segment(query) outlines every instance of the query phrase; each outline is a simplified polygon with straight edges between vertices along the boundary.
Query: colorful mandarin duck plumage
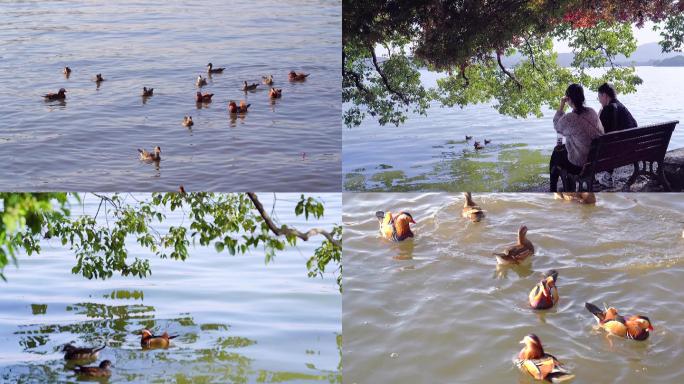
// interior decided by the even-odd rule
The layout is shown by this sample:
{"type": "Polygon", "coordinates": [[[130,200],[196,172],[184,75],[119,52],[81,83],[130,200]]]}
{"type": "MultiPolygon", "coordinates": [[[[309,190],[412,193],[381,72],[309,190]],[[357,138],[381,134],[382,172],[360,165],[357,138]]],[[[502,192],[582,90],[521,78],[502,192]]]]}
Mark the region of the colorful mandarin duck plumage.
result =
{"type": "Polygon", "coordinates": [[[273,99],[278,98],[280,98],[282,95],[282,89],[280,88],[271,88],[269,92],[269,97],[273,99]]]}
{"type": "Polygon", "coordinates": [[[214,94],[212,93],[203,93],[199,91],[196,94],[196,102],[201,103],[199,102],[207,103],[211,102],[214,94]]]}
{"type": "Polygon", "coordinates": [[[299,73],[298,73],[294,71],[290,71],[288,75],[289,80],[292,81],[303,81],[311,74],[299,73]]]}
{"type": "Polygon", "coordinates": [[[529,294],[529,304],[534,309],[550,309],[560,300],[556,283],[558,276],[558,272],[554,270],[550,270],[545,274],[543,279],[533,288],[529,294]]]}
{"type": "Polygon", "coordinates": [[[64,359],[67,360],[89,360],[96,359],[99,352],[106,347],[104,345],[100,347],[94,348],[80,347],[76,347],[71,344],[67,344],[63,346],[62,352],[65,352],[64,359]]]}
{"type": "Polygon", "coordinates": [[[76,373],[82,376],[97,377],[107,377],[111,376],[111,370],[109,369],[113,366],[109,360],[104,360],[97,366],[77,366],[73,369],[76,373]]]}
{"type": "Polygon", "coordinates": [[[228,107],[229,113],[233,114],[237,114],[246,113],[251,104],[246,104],[245,100],[241,101],[239,107],[234,101],[230,101],[228,107]]]}
{"type": "Polygon", "coordinates": [[[543,381],[547,381],[555,383],[570,380],[574,377],[554,356],[545,352],[539,338],[533,334],[528,334],[519,342],[525,345],[519,353],[515,363],[519,370],[537,380],[543,381]]]}
{"type": "Polygon", "coordinates": [[[221,73],[226,69],[223,67],[213,68],[213,64],[211,62],[207,64],[207,73],[211,74],[216,73],[221,73]]]}
{"type": "Polygon", "coordinates": [[[396,241],[401,241],[414,236],[410,228],[410,224],[416,224],[410,213],[402,211],[395,216],[390,212],[376,211],[376,216],[379,221],[380,227],[380,231],[383,237],[389,240],[396,241]]]}
{"type": "Polygon", "coordinates": [[[147,150],[143,149],[138,149],[140,160],[147,161],[157,161],[157,162],[161,160],[160,153],[161,155],[161,150],[159,146],[156,146],[153,152],[148,152],[147,150]]]}
{"type": "Polygon", "coordinates": [[[67,92],[64,88],[60,88],[58,92],[56,93],[49,93],[44,95],[43,97],[44,97],[46,101],[53,100],[64,100],[66,97],[65,93],[67,92]]]}
{"type": "Polygon", "coordinates": [[[141,346],[144,348],[168,348],[170,344],[170,340],[176,338],[178,335],[170,336],[165,332],[161,335],[154,335],[147,329],[143,329],[141,337],[141,346]]]}
{"type": "Polygon", "coordinates": [[[464,192],[465,201],[464,206],[462,210],[462,217],[466,218],[474,222],[479,222],[485,215],[483,210],[477,205],[473,202],[472,197],[470,192],[464,192]]]}
{"type": "Polygon", "coordinates": [[[527,259],[534,254],[534,246],[526,237],[528,228],[524,225],[519,228],[518,235],[517,244],[508,247],[503,252],[493,254],[496,256],[498,264],[519,264],[527,259]]]}
{"type": "Polygon", "coordinates": [[[640,315],[627,316],[623,316],[618,313],[617,309],[611,307],[603,311],[595,305],[590,303],[585,303],[585,307],[596,319],[599,326],[610,334],[629,339],[641,341],[646,340],[649,336],[651,331],[653,331],[653,327],[648,317],[640,315]]]}

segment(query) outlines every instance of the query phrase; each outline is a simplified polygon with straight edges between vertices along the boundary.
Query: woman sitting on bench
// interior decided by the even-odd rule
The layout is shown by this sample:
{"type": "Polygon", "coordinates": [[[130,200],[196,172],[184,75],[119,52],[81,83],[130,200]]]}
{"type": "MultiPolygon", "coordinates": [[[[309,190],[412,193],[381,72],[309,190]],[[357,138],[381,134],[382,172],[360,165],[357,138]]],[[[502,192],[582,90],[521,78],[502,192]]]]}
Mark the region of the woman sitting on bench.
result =
{"type": "MultiPolygon", "coordinates": [[[[602,125],[598,115],[594,109],[584,106],[585,99],[582,87],[578,84],[571,84],[567,89],[565,95],[561,100],[559,108],[553,119],[554,129],[565,138],[565,145],[560,138],[552,154],[550,162],[550,192],[556,192],[561,170],[565,170],[569,173],[580,174],[583,166],[586,163],[592,140],[604,133],[602,125]],[[566,104],[573,108],[571,113],[565,113],[566,104]]],[[[574,185],[564,187],[574,191],[574,185]]]]}

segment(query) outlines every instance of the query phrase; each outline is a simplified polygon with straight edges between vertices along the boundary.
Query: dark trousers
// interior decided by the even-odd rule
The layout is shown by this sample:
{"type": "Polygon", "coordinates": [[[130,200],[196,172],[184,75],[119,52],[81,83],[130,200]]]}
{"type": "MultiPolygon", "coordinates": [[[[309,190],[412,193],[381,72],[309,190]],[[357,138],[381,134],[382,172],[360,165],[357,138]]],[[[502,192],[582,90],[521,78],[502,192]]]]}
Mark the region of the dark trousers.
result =
{"type": "MultiPolygon", "coordinates": [[[[568,172],[576,175],[582,172],[582,168],[575,165],[569,161],[567,150],[565,145],[557,145],[554,149],[551,157],[549,166],[550,176],[550,192],[557,192],[557,184],[560,173],[559,167],[566,170],[568,172]]],[[[574,191],[574,185],[570,186],[564,186],[564,188],[574,191]]]]}

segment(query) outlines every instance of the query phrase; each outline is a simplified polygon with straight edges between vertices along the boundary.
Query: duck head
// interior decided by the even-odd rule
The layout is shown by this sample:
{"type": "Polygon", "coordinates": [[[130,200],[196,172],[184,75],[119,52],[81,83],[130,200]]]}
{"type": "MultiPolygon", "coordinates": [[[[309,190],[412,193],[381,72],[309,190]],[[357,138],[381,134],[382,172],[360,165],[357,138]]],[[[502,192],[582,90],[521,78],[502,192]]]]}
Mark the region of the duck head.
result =
{"type": "Polygon", "coordinates": [[[207,65],[207,66],[210,70],[213,66],[213,65],[210,61],[207,65]]]}
{"type": "Polygon", "coordinates": [[[636,324],[638,328],[639,328],[647,332],[650,332],[654,330],[649,318],[645,316],[638,315],[633,318],[634,325],[635,324],[636,324]]]}
{"type": "Polygon", "coordinates": [[[58,94],[61,94],[59,95],[66,93],[66,90],[64,88],[60,88],[58,92],[58,94]]]}
{"type": "Polygon", "coordinates": [[[156,156],[160,155],[161,151],[160,147],[158,146],[156,146],[154,150],[155,155],[158,155],[156,156]]]}
{"type": "Polygon", "coordinates": [[[65,344],[62,349],[62,352],[66,352],[74,349],[76,348],[72,345],[70,344],[65,344]]]}
{"type": "Polygon", "coordinates": [[[525,225],[523,225],[519,228],[518,235],[518,243],[522,243],[526,240],[526,236],[528,229],[525,225]]]}
{"type": "Polygon", "coordinates": [[[111,361],[107,360],[103,360],[99,365],[100,368],[103,369],[108,369],[113,366],[112,365],[111,361]]]}
{"type": "Polygon", "coordinates": [[[524,348],[520,351],[519,358],[522,359],[536,359],[540,358],[544,356],[544,352],[542,344],[539,338],[534,334],[530,333],[523,338],[520,342],[520,344],[524,344],[524,348]]]}
{"type": "Polygon", "coordinates": [[[102,81],[105,79],[103,79],[101,74],[99,72],[96,76],[96,81],[102,81]]]}
{"type": "Polygon", "coordinates": [[[464,192],[463,194],[465,199],[465,203],[464,206],[466,206],[466,207],[474,205],[474,202],[472,201],[472,197],[470,192],[464,192]]]}
{"type": "Polygon", "coordinates": [[[549,270],[545,275],[544,285],[549,288],[555,287],[555,284],[558,276],[558,272],[554,270],[549,270]]]}

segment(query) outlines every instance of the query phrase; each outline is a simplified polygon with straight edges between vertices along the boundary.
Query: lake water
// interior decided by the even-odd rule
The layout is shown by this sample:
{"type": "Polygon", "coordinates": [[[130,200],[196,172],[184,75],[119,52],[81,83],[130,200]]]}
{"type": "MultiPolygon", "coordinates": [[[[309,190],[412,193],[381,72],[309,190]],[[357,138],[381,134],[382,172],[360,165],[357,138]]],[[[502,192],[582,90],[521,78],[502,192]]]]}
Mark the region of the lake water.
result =
{"type": "Polygon", "coordinates": [[[181,183],[189,190],[339,191],[341,174],[340,90],[341,84],[341,4],[340,0],[230,1],[213,0],[194,3],[175,0],[100,2],[84,0],[69,2],[3,1],[0,5],[0,158],[0,185],[11,185],[13,190],[126,191],[176,190],[181,183]],[[223,74],[213,75],[202,91],[215,94],[213,103],[198,107],[194,100],[198,73],[206,76],[206,63],[228,68],[223,74]],[[261,75],[274,74],[274,86],[284,89],[282,98],[272,103],[265,85],[247,94],[240,90],[243,81],[261,83],[261,75]],[[163,150],[160,167],[138,161],[137,147],[150,149],[157,145],[163,150]],[[227,101],[244,99],[252,105],[246,117],[228,118],[227,101]],[[66,102],[45,102],[41,95],[67,88],[66,102]],[[290,83],[286,77],[290,70],[312,73],[306,82],[290,83]],[[193,116],[195,124],[191,131],[180,124],[185,114],[193,116]],[[142,86],[154,88],[154,96],[142,103],[142,86]],[[106,79],[98,89],[93,79],[98,72],[106,79]],[[66,80],[61,70],[68,65],[73,69],[70,78],[66,80]]]}
{"type": "Polygon", "coordinates": [[[344,246],[343,351],[344,383],[469,383],[534,382],[521,376],[511,361],[520,349],[519,340],[530,331],[538,334],[548,352],[562,360],[577,376],[573,383],[675,383],[684,378],[684,299],[684,215],[684,194],[599,194],[597,206],[586,206],[554,200],[551,194],[473,194],[474,200],[486,210],[486,217],[480,224],[461,220],[462,196],[453,194],[418,193],[348,194],[343,197],[344,246]],[[655,331],[645,343],[607,337],[593,328],[595,321],[584,308],[585,301],[613,305],[626,314],[642,313],[651,318],[655,331]],[[408,210],[416,220],[414,240],[395,244],[379,238],[375,210],[408,210]],[[528,236],[537,249],[530,266],[497,270],[493,253],[514,241],[520,223],[529,226],[528,236]],[[545,312],[535,312],[527,307],[527,294],[549,268],[558,270],[559,305],[545,312]]]}
{"type": "MultiPolygon", "coordinates": [[[[74,382],[76,378],[66,365],[60,350],[62,345],[69,342],[79,345],[101,345],[105,339],[109,345],[100,354],[100,360],[110,359],[114,366],[110,382],[153,383],[244,383],[248,382],[317,383],[339,383],[341,358],[341,298],[334,275],[323,278],[308,278],[305,263],[320,242],[318,237],[277,254],[273,263],[264,266],[264,255],[256,251],[242,257],[216,253],[213,246],[192,248],[186,262],[151,258],[152,275],[144,279],[116,277],[106,281],[90,280],[69,273],[75,262],[74,255],[55,241],[44,243],[41,256],[19,257],[19,267],[8,266],[5,271],[8,282],[0,284],[0,383],[16,383],[74,382]],[[180,335],[167,350],[141,351],[139,331],[145,328],[180,335]]],[[[341,220],[341,199],[339,194],[321,195],[326,204],[326,216],[319,221],[308,223],[292,214],[299,195],[279,194],[275,213],[282,222],[303,228],[314,226],[330,227],[341,220]]],[[[85,210],[91,214],[97,209],[96,198],[88,194],[85,210]]],[[[169,215],[163,226],[182,224],[177,212],[169,215]]],[[[130,256],[148,257],[136,244],[132,244],[130,256]]],[[[272,202],[270,195],[263,193],[260,197],[269,210],[272,202]]],[[[80,214],[81,208],[72,208],[73,214],[80,214]]]]}
{"type": "MultiPolygon", "coordinates": [[[[534,190],[538,186],[548,182],[548,161],[557,137],[551,122],[555,111],[547,110],[543,118],[517,119],[501,115],[488,104],[472,105],[465,108],[442,108],[434,103],[427,116],[410,116],[404,124],[398,127],[391,125],[381,126],[371,119],[366,119],[361,126],[343,129],[343,159],[344,189],[350,191],[374,190],[393,191],[504,191],[534,190]],[[473,149],[473,140],[466,142],[465,135],[471,135],[482,143],[485,138],[493,141],[485,149],[477,152],[473,149]]],[[[640,125],[676,120],[684,121],[681,98],[684,87],[684,68],[648,67],[636,67],[637,74],[645,81],[634,93],[618,97],[628,107],[640,125]]],[[[669,150],[684,147],[684,130],[680,123],[674,131],[669,150]]],[[[600,107],[595,92],[586,92],[587,105],[598,111],[600,107]]],[[[434,86],[438,74],[422,71],[424,85],[434,86]]]]}

